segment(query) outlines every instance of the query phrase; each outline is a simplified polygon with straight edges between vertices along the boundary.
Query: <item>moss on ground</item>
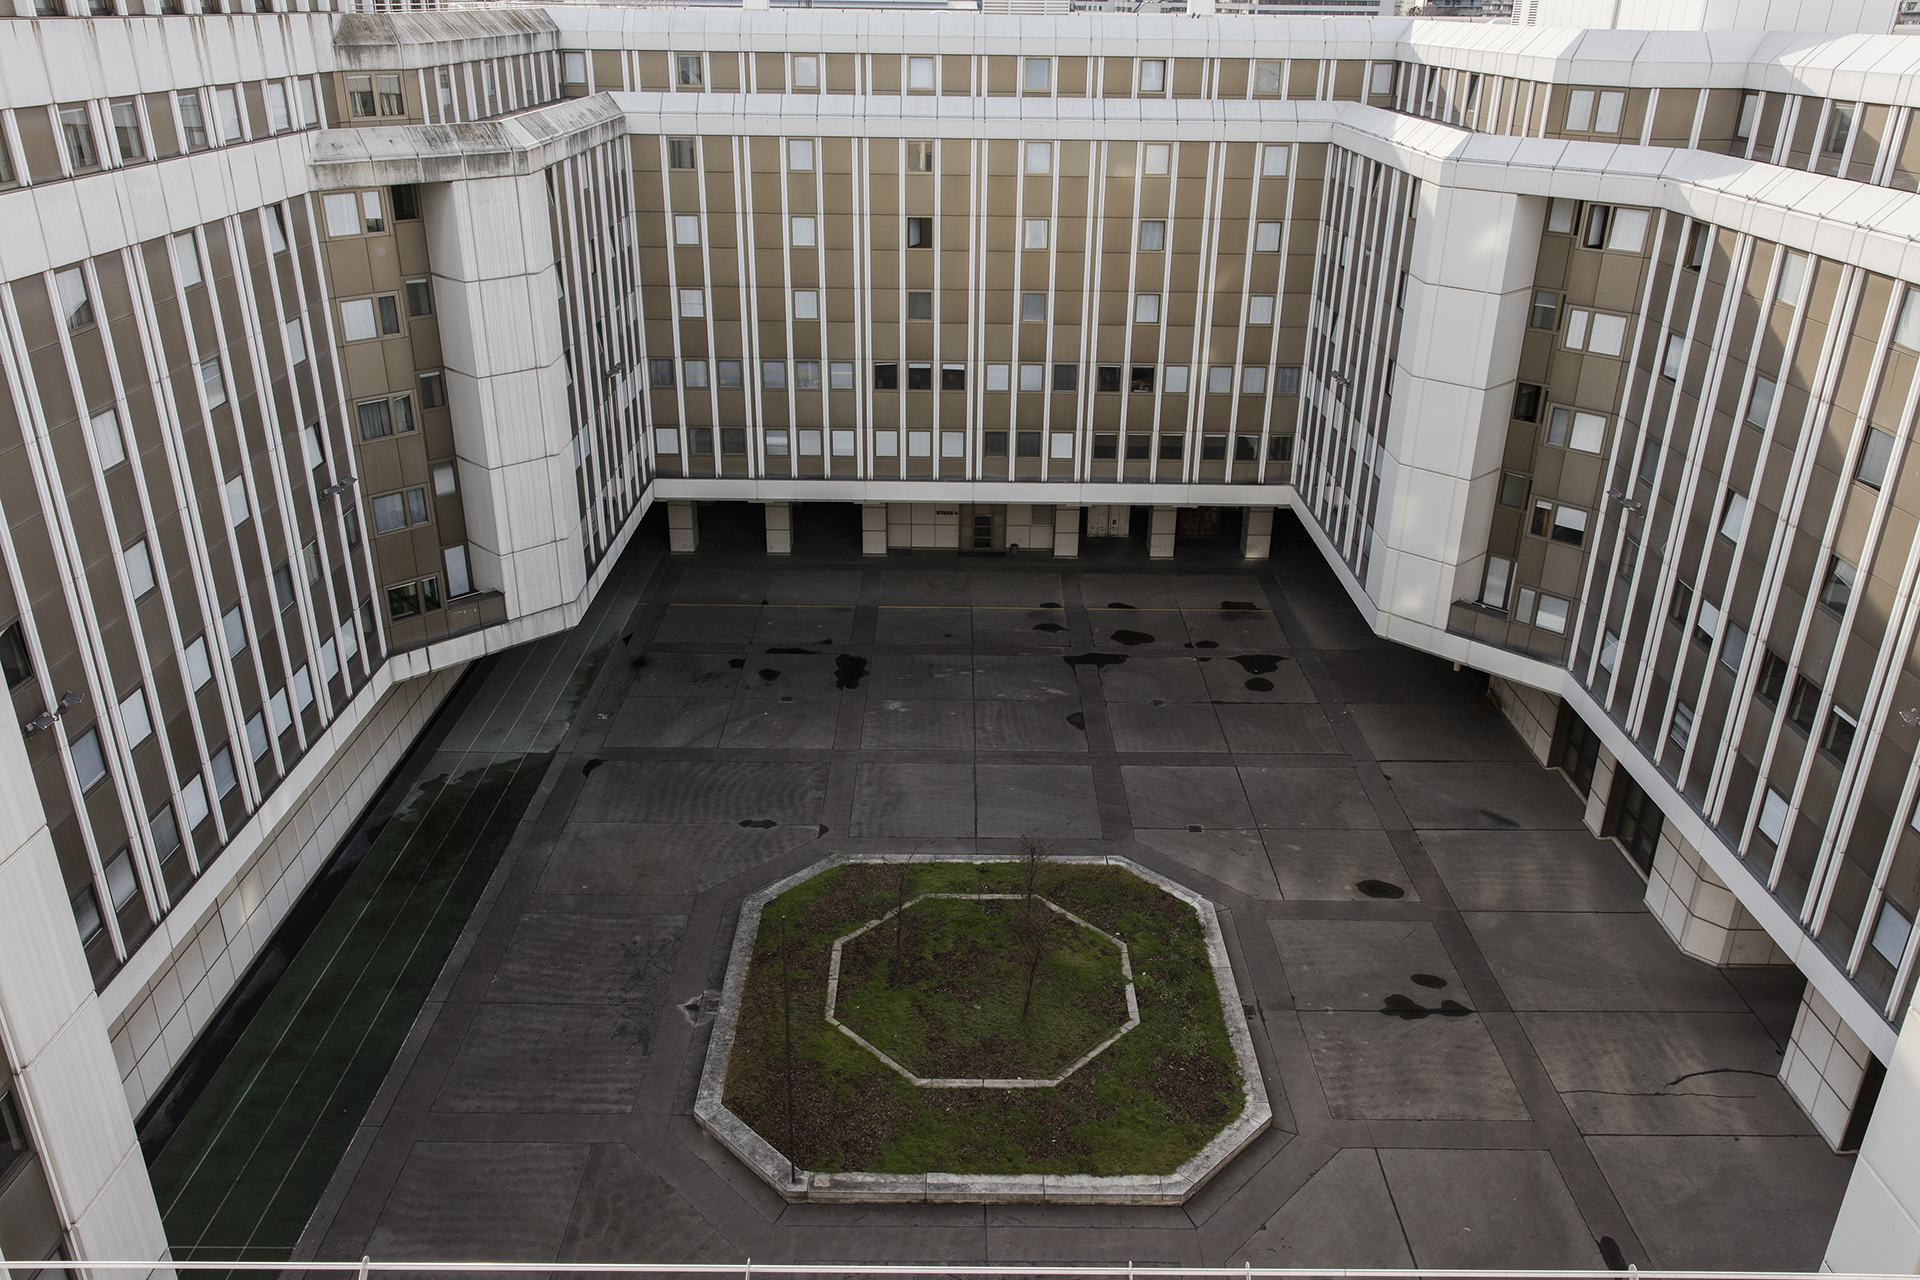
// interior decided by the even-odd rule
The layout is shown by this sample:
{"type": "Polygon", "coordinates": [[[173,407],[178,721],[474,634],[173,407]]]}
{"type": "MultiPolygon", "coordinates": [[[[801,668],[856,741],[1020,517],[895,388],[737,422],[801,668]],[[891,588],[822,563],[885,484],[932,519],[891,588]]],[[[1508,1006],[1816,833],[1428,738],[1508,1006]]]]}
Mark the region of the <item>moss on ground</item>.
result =
{"type": "MultiPolygon", "coordinates": [[[[1050,864],[1042,872],[1041,894],[1129,946],[1142,1024],[1060,1085],[1037,1089],[925,1089],[914,1086],[825,1021],[825,992],[832,942],[895,907],[900,867],[848,863],[799,884],[765,907],[743,993],[725,1092],[726,1106],[804,1168],[827,1172],[1120,1175],[1172,1173],[1242,1111],[1243,1092],[1199,920],[1190,906],[1123,869],[1104,865],[1050,864]],[[789,1115],[782,975],[783,919],[793,1038],[792,1108],[789,1115]]],[[[910,909],[897,963],[890,925],[876,929],[846,949],[840,1012],[865,1035],[875,1030],[919,1057],[909,1065],[1013,1063],[1014,1070],[939,1070],[938,1075],[1040,1075],[1048,1062],[1069,1064],[1124,1022],[1124,998],[1110,945],[1056,917],[1076,938],[1057,936],[1037,978],[1029,1017],[1019,1018],[1023,990],[1006,991],[1009,969],[1024,987],[1024,967],[1014,954],[1023,904],[922,903],[910,909]],[[915,994],[930,1016],[914,1019],[915,994]]],[[[907,894],[1019,891],[1022,869],[1013,863],[926,863],[909,868],[907,894]]]]}

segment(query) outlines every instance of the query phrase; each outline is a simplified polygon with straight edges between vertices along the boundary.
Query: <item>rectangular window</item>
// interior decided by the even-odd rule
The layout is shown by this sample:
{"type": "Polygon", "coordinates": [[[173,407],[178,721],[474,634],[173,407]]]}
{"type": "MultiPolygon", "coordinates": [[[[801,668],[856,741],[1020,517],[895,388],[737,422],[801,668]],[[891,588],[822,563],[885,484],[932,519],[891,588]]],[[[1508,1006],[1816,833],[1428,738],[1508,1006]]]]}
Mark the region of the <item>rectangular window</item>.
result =
{"type": "Polygon", "coordinates": [[[1520,510],[1524,508],[1529,487],[1528,477],[1522,474],[1508,472],[1503,474],[1498,497],[1499,504],[1520,510]]]}
{"type": "Polygon", "coordinates": [[[1555,198],[1550,201],[1547,219],[1547,231],[1559,234],[1570,234],[1577,224],[1580,205],[1580,201],[1564,198],[1555,198]]]}
{"type": "Polygon", "coordinates": [[[1537,329],[1552,330],[1557,329],[1561,295],[1555,291],[1535,290],[1530,311],[1530,326],[1537,329]]]}
{"type": "Polygon", "coordinates": [[[1694,708],[1684,703],[1678,703],[1675,708],[1670,725],[1668,738],[1683,752],[1689,744],[1694,722],[1694,708]]]}
{"type": "Polygon", "coordinates": [[[93,441],[96,463],[103,472],[127,460],[116,411],[110,408],[90,417],[89,430],[93,441]]]}
{"type": "Polygon", "coordinates": [[[1707,223],[1695,222],[1690,229],[1685,262],[1687,270],[1698,272],[1704,268],[1711,242],[1711,232],[1707,223]]]}
{"type": "Polygon", "coordinates": [[[1839,155],[1845,151],[1852,132],[1855,107],[1848,105],[1842,105],[1835,103],[1830,108],[1825,137],[1824,149],[1828,154],[1839,155]]]}
{"type": "Polygon", "coordinates": [[[1028,323],[1044,323],[1046,319],[1047,294],[1037,292],[1029,292],[1021,294],[1021,321],[1028,323]]]}
{"type": "Polygon", "coordinates": [[[1686,348],[1686,337],[1679,333],[1669,333],[1663,360],[1662,376],[1670,380],[1677,380],[1683,364],[1686,348]]]}
{"type": "Polygon", "coordinates": [[[1160,319],[1161,294],[1143,294],[1135,296],[1134,323],[1149,325],[1158,324],[1160,319]]]}
{"type": "Polygon", "coordinates": [[[78,266],[55,273],[55,287],[68,332],[75,332],[94,324],[94,315],[84,274],[78,266]]]}
{"type": "Polygon", "coordinates": [[[1164,252],[1166,225],[1165,220],[1145,220],[1140,223],[1139,248],[1141,252],[1164,252]]]}
{"type": "Polygon", "coordinates": [[[350,75],[346,78],[350,115],[354,117],[369,117],[376,114],[372,80],[371,75],[350,75]]]}
{"type": "Polygon", "coordinates": [[[1896,442],[1890,434],[1869,427],[1865,433],[1865,437],[1856,466],[1855,480],[1879,491],[1884,485],[1893,456],[1896,442]]]}
{"type": "Polygon", "coordinates": [[[1273,295],[1255,295],[1249,298],[1247,324],[1254,326],[1272,325],[1275,308],[1275,300],[1273,295]]]}
{"type": "Polygon", "coordinates": [[[679,316],[685,319],[704,319],[704,292],[698,289],[681,289],[679,293],[679,316]]]}
{"type": "Polygon", "coordinates": [[[929,391],[933,389],[933,369],[930,363],[916,363],[908,363],[907,372],[907,391],[929,391]]]}
{"type": "Polygon", "coordinates": [[[765,449],[768,457],[789,457],[790,440],[788,428],[770,428],[765,431],[765,449]]]}
{"type": "Polygon", "coordinates": [[[817,321],[820,317],[819,293],[815,290],[795,290],[792,295],[795,320],[817,321]]]}
{"type": "Polygon", "coordinates": [[[1555,507],[1551,540],[1578,547],[1583,545],[1588,519],[1588,512],[1562,505],[1555,507]]]}
{"type": "Polygon", "coordinates": [[[814,143],[812,139],[790,139],[787,144],[788,168],[796,172],[811,172],[814,167],[814,143]]]}
{"type": "Polygon", "coordinates": [[[222,635],[229,658],[235,658],[247,648],[248,638],[243,611],[240,606],[236,604],[222,615],[222,635]]]}
{"type": "Polygon", "coordinates": [[[742,361],[735,359],[723,359],[715,361],[716,386],[721,389],[744,389],[744,369],[742,361]]]}
{"type": "Polygon", "coordinates": [[[931,56],[908,56],[907,61],[907,86],[910,91],[933,91],[935,87],[935,59],[931,56]]]}
{"type": "Polygon", "coordinates": [[[1762,100],[1761,93],[1746,93],[1743,97],[1742,104],[1734,135],[1738,139],[1750,139],[1757,121],[1762,100]]]}
{"type": "Polygon", "coordinates": [[[136,600],[155,589],[156,577],[147,541],[141,539],[124,549],[123,558],[130,592],[136,600]]]}
{"type": "Polygon", "coordinates": [[[78,783],[83,792],[91,789],[108,775],[97,731],[90,728],[70,744],[70,752],[78,783]]]}
{"type": "Polygon", "coordinates": [[[1533,626],[1557,634],[1564,634],[1567,626],[1570,606],[1568,600],[1543,594],[1538,597],[1533,613],[1533,626]]]}
{"type": "Polygon", "coordinates": [[[1745,628],[1736,623],[1728,621],[1723,628],[1723,641],[1718,660],[1729,670],[1738,671],[1743,660],[1748,638],[1748,633],[1745,628]]]}
{"type": "Polygon", "coordinates": [[[792,60],[793,83],[795,88],[819,88],[818,57],[811,55],[795,55],[792,60]]]}
{"type": "Polygon", "coordinates": [[[1820,744],[1822,748],[1843,761],[1849,754],[1857,732],[1857,718],[1836,707],[1830,709],[1820,744]]]}
{"type": "Polygon", "coordinates": [[[874,390],[897,390],[899,385],[898,378],[898,363],[887,362],[874,364],[874,390]]]}
{"type": "Polygon", "coordinates": [[[1770,704],[1777,704],[1789,669],[1788,662],[1769,648],[1765,652],[1759,670],[1755,688],[1755,696],[1770,704]]]}
{"type": "Polygon", "coordinates": [[[1748,507],[1748,501],[1745,496],[1729,489],[1726,497],[1719,529],[1719,535],[1738,543],[1745,524],[1748,507]]]}
{"type": "Polygon", "coordinates": [[[906,248],[933,248],[933,219],[929,217],[907,217],[906,222],[906,248]]]}
{"type": "Polygon", "coordinates": [[[379,111],[379,115],[397,117],[407,115],[400,76],[395,74],[381,74],[376,77],[379,111]]]}
{"type": "Polygon", "coordinates": [[[1202,461],[1218,461],[1225,460],[1227,449],[1227,436],[1219,434],[1208,434],[1202,436],[1202,451],[1200,456],[1202,461]]]}
{"type": "Polygon", "coordinates": [[[1290,146],[1283,144],[1271,144],[1263,146],[1261,174],[1264,177],[1284,177],[1289,173],[1290,155],[1290,146]]]}
{"type": "Polygon", "coordinates": [[[1171,143],[1147,143],[1144,148],[1144,156],[1143,171],[1146,176],[1168,176],[1170,171],[1171,143]]]}
{"type": "Polygon", "coordinates": [[[935,143],[929,140],[916,140],[907,142],[907,172],[915,174],[925,174],[932,173],[934,169],[935,143]]]}
{"type": "Polygon", "coordinates": [[[933,294],[929,291],[910,291],[907,296],[907,320],[933,320],[933,294]]]}
{"type": "Polygon", "coordinates": [[[1615,672],[1617,666],[1619,646],[1619,638],[1615,632],[1608,630],[1603,636],[1598,655],[1598,664],[1601,669],[1611,674],[1615,672]]]}
{"type": "Polygon", "coordinates": [[[188,151],[205,150],[209,142],[201,100],[197,91],[184,91],[176,95],[176,102],[185,144],[188,151]]]}
{"type": "Polygon", "coordinates": [[[675,377],[674,362],[669,359],[651,359],[649,363],[649,384],[652,389],[670,390],[675,387],[675,377]]]}
{"type": "Polygon", "coordinates": [[[1024,59],[1023,78],[1023,90],[1027,93],[1039,93],[1043,94],[1051,92],[1050,59],[1042,57],[1029,57],[1024,59]]]}
{"type": "MultiPolygon", "coordinates": [[[[1800,302],[1808,265],[1808,257],[1804,254],[1787,251],[1776,293],[1776,301],[1792,306],[1800,302]]],[[[1902,329],[1910,323],[1907,306],[1911,301],[1914,292],[1909,288],[1907,295],[1907,303],[1903,303],[1900,321],[1902,329]]],[[[1920,345],[1920,335],[1914,335],[1901,344],[1914,348],[1920,345]]],[[[1901,340],[1897,331],[1896,341],[1901,340]]]]}
{"type": "Polygon", "coordinates": [[[1593,91],[1584,89],[1576,89],[1569,92],[1564,127],[1569,132],[1585,132],[1591,130],[1595,95],[1593,91]]]}
{"type": "Polygon", "coordinates": [[[219,357],[213,356],[202,361],[199,367],[203,392],[209,411],[222,407],[227,403],[228,397],[221,364],[219,357]]]}
{"type": "Polygon", "coordinates": [[[854,365],[850,362],[836,361],[829,363],[829,389],[851,391],[855,388],[854,373],[854,365]]]}
{"type": "Polygon", "coordinates": [[[984,380],[984,390],[991,392],[996,391],[1008,391],[1010,387],[1010,366],[1006,364],[989,364],[985,367],[984,380]]]}
{"type": "Polygon", "coordinates": [[[1151,459],[1151,437],[1146,434],[1128,434],[1126,438],[1126,459],[1130,461],[1146,461],[1151,459]]]}
{"type": "Polygon", "coordinates": [[[359,431],[363,440],[368,441],[388,437],[395,433],[389,400],[382,399],[360,403],[356,407],[356,415],[359,431]]]}
{"type": "Polygon", "coordinates": [[[1158,458],[1162,461],[1180,461],[1183,456],[1183,438],[1176,435],[1162,435],[1159,439],[1158,458]]]}
{"type": "Polygon", "coordinates": [[[59,119],[68,159],[73,170],[78,171],[99,167],[99,160],[88,108],[83,105],[58,109],[59,119]]]}
{"type": "MultiPolygon", "coordinates": [[[[1095,433],[1092,454],[1094,460],[1116,460],[1118,456],[1118,439],[1116,433],[1095,433]]],[[[1003,441],[1005,434],[1001,432],[1003,441]]]]}
{"type": "Polygon", "coordinates": [[[692,138],[669,138],[668,142],[669,156],[669,168],[677,170],[692,170],[697,167],[696,140],[692,138]]]}
{"type": "Polygon", "coordinates": [[[232,88],[215,89],[215,101],[220,129],[220,143],[229,144],[244,140],[244,130],[236,90],[232,88]]]}
{"type": "Polygon", "coordinates": [[[1283,91],[1285,64],[1277,60],[1260,60],[1255,62],[1255,71],[1253,92],[1258,95],[1278,94],[1283,91]]]}
{"type": "Polygon", "coordinates": [[[747,453],[746,442],[746,432],[744,428],[720,428],[720,446],[722,456],[743,456],[747,453]]]}
{"type": "Polygon", "coordinates": [[[1166,61],[1162,59],[1142,59],[1139,66],[1138,92],[1144,94],[1165,92],[1166,61]]]}
{"type": "Polygon", "coordinates": [[[1820,594],[1820,603],[1837,612],[1844,612],[1850,600],[1857,576],[1857,568],[1836,556],[1830,557],[1828,570],[1820,594]]]}
{"type": "Polygon", "coordinates": [[[1788,708],[1788,719],[1805,732],[1812,732],[1822,697],[1822,688],[1804,675],[1796,678],[1791,699],[1788,708]]]}
{"type": "Polygon", "coordinates": [[[1746,422],[1751,425],[1764,428],[1771,412],[1777,388],[1775,381],[1762,377],[1756,377],[1746,415],[1746,422]]]}
{"type": "Polygon", "coordinates": [[[708,362],[704,360],[686,360],[683,367],[685,386],[690,389],[706,389],[709,385],[709,369],[708,362]]]}
{"type": "Polygon", "coordinates": [[[1605,437],[1605,418],[1599,415],[1557,407],[1551,411],[1547,433],[1547,444],[1592,453],[1600,453],[1605,437]]]}
{"type": "Polygon", "coordinates": [[[433,311],[430,283],[427,279],[416,279],[405,282],[405,288],[409,317],[429,316],[433,311]]]}
{"type": "Polygon", "coordinates": [[[1512,416],[1516,420],[1538,423],[1544,388],[1538,384],[1518,383],[1516,387],[1512,416]]]}
{"type": "Polygon", "coordinates": [[[246,722],[246,728],[250,758],[256,762],[269,753],[271,743],[263,714],[257,713],[246,722]]]}
{"type": "Polygon", "coordinates": [[[136,104],[132,101],[111,103],[110,111],[117,148],[121,160],[128,163],[144,159],[144,144],[136,104]]]}
{"type": "Polygon", "coordinates": [[[820,362],[816,360],[795,360],[794,365],[794,385],[796,389],[814,391],[821,389],[821,373],[820,362]]]}
{"type": "MultiPolygon", "coordinates": [[[[1169,366],[1164,369],[1162,384],[1162,390],[1168,394],[1184,394],[1189,390],[1190,369],[1186,366],[1169,366]]],[[[1284,375],[1280,381],[1284,382],[1284,375]]]]}
{"type": "Polygon", "coordinates": [[[783,391],[787,389],[787,369],[784,361],[761,361],[761,389],[772,391],[783,391]]]}
{"type": "Polygon", "coordinates": [[[676,56],[677,86],[684,88],[698,88],[704,85],[702,54],[695,54],[681,54],[676,56]]]}
{"type": "Polygon", "coordinates": [[[192,232],[176,234],[172,239],[173,258],[180,288],[184,288],[202,284],[203,278],[197,247],[197,242],[192,232]]]}
{"type": "Polygon", "coordinates": [[[941,366],[940,389],[944,391],[964,391],[966,386],[965,364],[949,363],[941,366]]]}
{"type": "Polygon", "coordinates": [[[793,247],[802,248],[816,247],[816,220],[810,216],[795,216],[790,219],[790,239],[793,247]]]}
{"type": "Polygon", "coordinates": [[[1243,395],[1264,395],[1266,391],[1268,370],[1263,367],[1255,366],[1242,369],[1240,390],[1243,395]]]}
{"type": "Polygon", "coordinates": [[[1135,394],[1150,394],[1154,392],[1156,370],[1155,366],[1132,366],[1129,382],[1129,390],[1135,394]]]}
{"type": "Polygon", "coordinates": [[[1619,91],[1603,91],[1598,96],[1593,125],[1594,132],[1615,134],[1619,133],[1624,104],[1624,93],[1619,91]]]}
{"type": "Polygon", "coordinates": [[[1077,383],[1078,365],[1058,363],[1053,366],[1052,386],[1053,392],[1077,392],[1077,383]]]}
{"type": "Polygon", "coordinates": [[[701,427],[690,427],[687,433],[689,454],[697,456],[712,456],[714,452],[713,429],[701,427]]]}
{"type": "Polygon", "coordinates": [[[418,380],[421,408],[428,409],[444,407],[447,403],[443,376],[439,371],[421,373],[418,380]]]}
{"type": "Polygon", "coordinates": [[[1048,142],[1027,142],[1024,149],[1025,161],[1025,172],[1030,175],[1046,175],[1051,173],[1052,144],[1048,142]]]}
{"type": "Polygon", "coordinates": [[[1102,365],[1096,368],[1096,393],[1118,393],[1121,389],[1121,369],[1117,366],[1102,365]]]}
{"type": "Polygon", "coordinates": [[[1043,219],[1027,219],[1024,223],[1023,245],[1027,250],[1046,250],[1049,242],[1049,223],[1043,219]]]}
{"type": "Polygon", "coordinates": [[[1255,227],[1255,252],[1267,253],[1278,252],[1281,247],[1283,224],[1279,222],[1260,222],[1255,227]]]}
{"type": "Polygon", "coordinates": [[[1024,364],[1019,367],[1019,390],[1023,392],[1042,392],[1046,390],[1046,370],[1043,364],[1024,364]]]}

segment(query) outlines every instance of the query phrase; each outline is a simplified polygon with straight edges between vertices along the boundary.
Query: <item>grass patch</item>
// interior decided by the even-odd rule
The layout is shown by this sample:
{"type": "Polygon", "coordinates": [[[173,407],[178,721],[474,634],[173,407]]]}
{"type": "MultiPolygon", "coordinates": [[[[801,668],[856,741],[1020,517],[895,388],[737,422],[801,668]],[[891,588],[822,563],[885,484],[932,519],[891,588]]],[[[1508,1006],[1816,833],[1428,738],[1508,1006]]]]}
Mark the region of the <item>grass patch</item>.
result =
{"type": "MultiPolygon", "coordinates": [[[[824,1021],[826,980],[833,941],[894,908],[900,867],[848,863],[799,884],[765,907],[744,988],[724,1097],[726,1106],[804,1168],[830,1173],[1170,1174],[1241,1113],[1244,1095],[1200,925],[1192,907],[1123,869],[1104,865],[1047,865],[1040,893],[1129,946],[1142,1024],[1060,1085],[1041,1089],[920,1089],[824,1021]],[[794,1034],[791,1131],[782,993],[782,919],[794,1034]]],[[[1016,928],[1022,903],[923,902],[909,909],[898,952],[890,921],[845,948],[839,1010],[843,1019],[923,1076],[1052,1076],[1118,1029],[1126,1017],[1116,951],[1101,939],[1059,917],[1035,983],[1032,1009],[1020,1017],[1025,981],[1016,928]]],[[[1016,864],[927,863],[909,868],[907,894],[1020,891],[1016,864]]]]}

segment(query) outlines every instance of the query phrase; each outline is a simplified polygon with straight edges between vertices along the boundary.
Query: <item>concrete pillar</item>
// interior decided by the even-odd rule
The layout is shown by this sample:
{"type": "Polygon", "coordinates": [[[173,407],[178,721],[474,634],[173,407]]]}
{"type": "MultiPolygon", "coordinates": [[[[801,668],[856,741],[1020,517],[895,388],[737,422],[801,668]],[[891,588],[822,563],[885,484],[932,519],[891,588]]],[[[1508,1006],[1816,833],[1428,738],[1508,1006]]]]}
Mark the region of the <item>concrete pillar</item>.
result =
{"type": "Polygon", "coordinates": [[[163,1259],[168,1248],[101,1007],[94,989],[24,745],[16,732],[0,733],[0,1044],[5,1050],[0,1069],[12,1071],[15,1096],[34,1145],[53,1211],[75,1261],[163,1259]]]}
{"type": "Polygon", "coordinates": [[[1176,521],[1176,508],[1169,506],[1154,506],[1151,511],[1149,554],[1151,559],[1170,559],[1174,556],[1176,521]]]}
{"type": "MultiPolygon", "coordinates": [[[[1910,1009],[1892,1054],[1827,1249],[1822,1270],[1838,1272],[1901,1274],[1920,1274],[1920,1164],[1914,1157],[1920,1150],[1920,1010],[1910,1009]]],[[[1801,1035],[1811,1011],[1811,987],[1782,1072],[1788,1078],[1796,1064],[1796,1050],[1812,1064],[1818,1035],[1801,1035]]],[[[1821,1026],[1834,1039],[1834,1051],[1854,1059],[1850,1036],[1844,1039],[1823,1022],[1821,1026]]]]}
{"type": "Polygon", "coordinates": [[[1560,708],[1560,699],[1552,694],[1514,683],[1496,675],[1490,678],[1489,694],[1526,743],[1537,762],[1544,766],[1548,764],[1560,708]]]}
{"type": "Polygon", "coordinates": [[[1264,560],[1270,557],[1274,509],[1262,507],[1245,508],[1241,546],[1243,557],[1250,560],[1264,560]]]}
{"type": "Polygon", "coordinates": [[[1645,895],[1646,904],[1684,954],[1720,967],[1783,965],[1793,963],[1705,861],[1696,848],[1664,825],[1645,895]]]}
{"type": "Polygon", "coordinates": [[[668,501],[669,548],[671,554],[692,554],[697,548],[699,540],[696,504],[690,501],[668,501]]]}
{"type": "Polygon", "coordinates": [[[1053,549],[1055,558],[1077,558],[1079,553],[1081,516],[1082,510],[1081,506],[1057,506],[1056,510],[1053,537],[1053,549]]]}
{"type": "Polygon", "coordinates": [[[862,505],[862,550],[864,555],[883,556],[887,554],[888,544],[888,506],[884,503],[867,503],[862,505]]]}
{"type": "Polygon", "coordinates": [[[1840,1151],[1872,1057],[1867,1046],[1812,984],[1807,985],[1779,1075],[1789,1094],[1798,1102],[1831,1147],[1840,1151]]]}
{"type": "Polygon", "coordinates": [[[1605,823],[1618,763],[1617,759],[1605,745],[1600,745],[1597,752],[1594,774],[1588,794],[1583,820],[1590,833],[1597,837],[1606,836],[1605,823]]]}
{"type": "Polygon", "coordinates": [[[766,551],[768,555],[790,555],[792,550],[791,504],[784,502],[768,502],[763,504],[765,525],[766,551]]]}

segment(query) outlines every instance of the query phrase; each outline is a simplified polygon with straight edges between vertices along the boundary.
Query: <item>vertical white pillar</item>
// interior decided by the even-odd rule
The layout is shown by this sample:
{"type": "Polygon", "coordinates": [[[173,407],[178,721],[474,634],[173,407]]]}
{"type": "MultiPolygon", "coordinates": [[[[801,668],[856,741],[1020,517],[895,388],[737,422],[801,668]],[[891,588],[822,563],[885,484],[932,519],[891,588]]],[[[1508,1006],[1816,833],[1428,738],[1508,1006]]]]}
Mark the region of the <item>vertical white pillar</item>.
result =
{"type": "Polygon", "coordinates": [[[791,504],[783,502],[762,503],[765,523],[766,552],[770,555],[790,555],[792,550],[791,504]]]}
{"type": "Polygon", "coordinates": [[[1171,559],[1174,555],[1177,513],[1173,506],[1156,506],[1151,509],[1149,553],[1151,559],[1171,559]]]}
{"type": "MultiPolygon", "coordinates": [[[[1920,1010],[1910,1009],[1890,1062],[1826,1252],[1823,1271],[1900,1274],[1920,1274],[1920,1140],[1920,1029],[1920,1010]]],[[[1798,1023],[1793,1043],[1797,1048],[1801,1039],[1798,1023]]],[[[1801,1023],[1808,1015],[1803,1006],[1801,1023]]]]}
{"type": "Polygon", "coordinates": [[[669,550],[671,554],[691,554],[697,549],[699,540],[696,505],[690,501],[668,501],[669,550]]]}
{"type": "Polygon", "coordinates": [[[1270,557],[1274,512],[1272,508],[1260,507],[1245,508],[1241,543],[1242,557],[1251,560],[1264,560],[1270,557]]]}
{"type": "Polygon", "coordinates": [[[93,987],[24,746],[16,732],[0,733],[0,1044],[13,1071],[23,1117],[44,1170],[69,1248],[76,1260],[163,1259],[168,1247],[103,1017],[93,987]]]}

